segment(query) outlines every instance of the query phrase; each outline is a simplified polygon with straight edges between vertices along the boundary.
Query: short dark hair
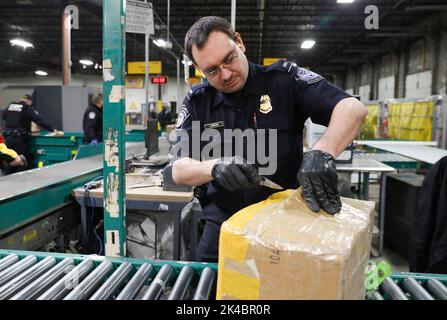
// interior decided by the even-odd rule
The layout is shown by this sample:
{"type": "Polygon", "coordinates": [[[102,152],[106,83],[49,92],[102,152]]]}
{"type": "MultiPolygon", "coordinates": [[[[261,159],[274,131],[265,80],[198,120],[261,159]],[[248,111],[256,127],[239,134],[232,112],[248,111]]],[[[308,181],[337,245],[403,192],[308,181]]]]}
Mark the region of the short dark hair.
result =
{"type": "Polygon", "coordinates": [[[192,53],[192,48],[194,44],[198,49],[202,49],[206,43],[210,34],[213,32],[218,31],[228,35],[229,38],[233,40],[235,39],[235,31],[229,21],[221,17],[215,16],[207,16],[200,19],[191,26],[187,33],[185,37],[185,47],[186,55],[195,63],[192,53]]]}
{"type": "Polygon", "coordinates": [[[99,103],[103,98],[103,95],[100,93],[96,94],[92,97],[92,103],[95,104],[99,103]]]}
{"type": "Polygon", "coordinates": [[[31,95],[27,94],[26,94],[21,98],[24,99],[31,100],[32,102],[33,99],[31,95]]]}

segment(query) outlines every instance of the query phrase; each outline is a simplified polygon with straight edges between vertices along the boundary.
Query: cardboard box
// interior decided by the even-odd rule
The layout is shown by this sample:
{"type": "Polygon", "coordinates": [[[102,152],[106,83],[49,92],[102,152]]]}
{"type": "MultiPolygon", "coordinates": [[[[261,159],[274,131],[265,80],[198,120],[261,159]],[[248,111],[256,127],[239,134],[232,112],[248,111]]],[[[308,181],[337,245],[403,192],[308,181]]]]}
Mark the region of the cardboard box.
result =
{"type": "Polygon", "coordinates": [[[217,299],[363,299],[365,294],[365,270],[369,260],[374,214],[374,202],[342,198],[343,206],[341,212],[333,216],[329,215],[322,211],[315,213],[308,209],[302,197],[300,189],[286,191],[274,194],[266,200],[243,209],[234,215],[222,225],[219,244],[217,299]]]}

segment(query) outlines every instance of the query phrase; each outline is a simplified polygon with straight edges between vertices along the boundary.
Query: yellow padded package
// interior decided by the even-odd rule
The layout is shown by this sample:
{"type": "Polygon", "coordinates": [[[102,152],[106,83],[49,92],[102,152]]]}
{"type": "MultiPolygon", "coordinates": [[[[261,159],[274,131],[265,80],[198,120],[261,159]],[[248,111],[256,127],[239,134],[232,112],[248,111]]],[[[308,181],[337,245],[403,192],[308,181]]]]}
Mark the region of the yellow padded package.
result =
{"type": "Polygon", "coordinates": [[[334,216],[329,215],[322,211],[315,213],[308,209],[299,189],[285,191],[274,194],[266,200],[242,209],[222,224],[219,243],[217,299],[363,299],[365,294],[365,271],[369,258],[372,234],[374,211],[374,202],[342,198],[342,211],[334,216]]]}

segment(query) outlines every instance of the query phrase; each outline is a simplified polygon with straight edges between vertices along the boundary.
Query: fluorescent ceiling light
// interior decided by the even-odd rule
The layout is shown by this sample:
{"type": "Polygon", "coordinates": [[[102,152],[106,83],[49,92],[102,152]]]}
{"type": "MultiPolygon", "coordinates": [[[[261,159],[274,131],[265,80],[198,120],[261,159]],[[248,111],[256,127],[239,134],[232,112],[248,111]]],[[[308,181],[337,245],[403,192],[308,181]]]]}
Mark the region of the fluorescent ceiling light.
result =
{"type": "Polygon", "coordinates": [[[37,70],[36,72],[35,70],[35,74],[41,76],[46,76],[49,74],[46,72],[41,70],[37,70]]]}
{"type": "Polygon", "coordinates": [[[337,0],[337,3],[347,4],[348,3],[352,3],[356,0],[337,0]]]}
{"type": "Polygon", "coordinates": [[[315,41],[313,40],[306,40],[302,42],[301,47],[303,49],[308,49],[312,48],[315,44],[315,41]]]}
{"type": "Polygon", "coordinates": [[[11,39],[10,42],[12,46],[16,46],[15,45],[23,47],[25,49],[29,47],[34,47],[33,44],[30,43],[26,41],[19,39],[11,39]]]}
{"type": "Polygon", "coordinates": [[[153,43],[157,45],[159,47],[165,47],[166,45],[166,41],[162,39],[156,39],[158,40],[153,40],[153,43]]]}
{"type": "Polygon", "coordinates": [[[86,66],[90,66],[94,64],[93,61],[85,59],[81,60],[79,60],[79,64],[80,63],[86,66]]]}

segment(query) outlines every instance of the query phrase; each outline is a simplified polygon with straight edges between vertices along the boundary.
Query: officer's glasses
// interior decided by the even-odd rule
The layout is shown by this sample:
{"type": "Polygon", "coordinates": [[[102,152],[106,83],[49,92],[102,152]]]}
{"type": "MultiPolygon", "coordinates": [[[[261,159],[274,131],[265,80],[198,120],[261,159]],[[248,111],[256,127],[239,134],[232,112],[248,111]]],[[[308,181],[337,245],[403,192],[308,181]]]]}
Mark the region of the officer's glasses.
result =
{"type": "Polygon", "coordinates": [[[210,68],[206,70],[202,70],[202,72],[206,77],[210,78],[214,78],[221,74],[221,70],[223,67],[227,68],[233,64],[238,56],[238,53],[235,47],[234,53],[229,56],[224,60],[220,66],[210,68]]]}

